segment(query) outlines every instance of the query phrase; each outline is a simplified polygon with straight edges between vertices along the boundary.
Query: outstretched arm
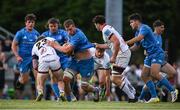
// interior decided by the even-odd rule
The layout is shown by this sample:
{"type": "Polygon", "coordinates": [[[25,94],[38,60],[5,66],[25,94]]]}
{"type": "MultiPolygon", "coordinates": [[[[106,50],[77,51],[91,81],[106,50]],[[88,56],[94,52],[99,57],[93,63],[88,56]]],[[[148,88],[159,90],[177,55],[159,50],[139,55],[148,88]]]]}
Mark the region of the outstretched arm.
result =
{"type": "Polygon", "coordinates": [[[60,45],[56,42],[52,41],[48,41],[48,44],[57,50],[62,52],[65,53],[69,53],[73,51],[74,47],[71,45],[67,43],[67,44],[62,46],[60,45]]]}
{"type": "Polygon", "coordinates": [[[137,42],[141,41],[144,37],[143,35],[139,35],[138,37],[135,37],[127,41],[126,40],[127,45],[132,45],[137,42]]]}

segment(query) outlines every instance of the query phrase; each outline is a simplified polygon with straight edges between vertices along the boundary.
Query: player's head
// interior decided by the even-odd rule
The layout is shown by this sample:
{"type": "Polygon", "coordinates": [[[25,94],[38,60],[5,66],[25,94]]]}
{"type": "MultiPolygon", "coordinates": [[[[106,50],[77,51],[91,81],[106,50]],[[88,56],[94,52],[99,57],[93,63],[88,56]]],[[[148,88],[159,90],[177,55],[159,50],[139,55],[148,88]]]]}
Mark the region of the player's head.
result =
{"type": "Polygon", "coordinates": [[[101,28],[101,26],[105,24],[105,17],[102,15],[98,15],[94,17],[92,21],[94,24],[97,30],[99,31],[103,30],[101,28]]]}
{"type": "Polygon", "coordinates": [[[31,31],[34,27],[36,19],[36,17],[32,12],[31,14],[27,14],[25,17],[25,21],[26,29],[31,31]]]}
{"type": "Polygon", "coordinates": [[[49,28],[50,32],[54,33],[57,32],[58,28],[60,27],[60,23],[59,19],[55,18],[50,18],[47,23],[46,26],[47,27],[49,28]]]}
{"type": "Polygon", "coordinates": [[[153,25],[154,29],[155,32],[159,34],[162,34],[163,33],[165,28],[164,24],[161,20],[157,19],[159,20],[154,21],[153,25]]]}
{"type": "Polygon", "coordinates": [[[37,42],[45,38],[45,36],[39,36],[36,41],[37,42]]]}
{"type": "Polygon", "coordinates": [[[128,19],[129,19],[130,25],[133,30],[138,28],[139,24],[142,22],[142,18],[140,14],[138,13],[134,13],[130,15],[128,19]]]}
{"type": "Polygon", "coordinates": [[[95,55],[97,58],[100,58],[104,56],[104,53],[105,49],[100,48],[96,48],[95,55]]]}
{"type": "Polygon", "coordinates": [[[70,35],[74,35],[76,31],[76,27],[74,21],[72,19],[68,19],[64,21],[64,27],[68,33],[70,35]]]}

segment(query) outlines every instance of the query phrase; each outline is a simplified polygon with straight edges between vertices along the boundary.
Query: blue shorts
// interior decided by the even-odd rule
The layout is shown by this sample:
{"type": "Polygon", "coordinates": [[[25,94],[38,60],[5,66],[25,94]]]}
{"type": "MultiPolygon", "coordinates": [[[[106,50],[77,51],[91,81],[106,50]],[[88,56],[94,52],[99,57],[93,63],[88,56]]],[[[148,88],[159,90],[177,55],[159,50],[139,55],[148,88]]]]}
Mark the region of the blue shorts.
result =
{"type": "Polygon", "coordinates": [[[162,52],[148,56],[146,56],[144,62],[144,66],[149,67],[150,68],[152,64],[157,64],[164,65],[165,61],[165,54],[162,52]]]}
{"type": "Polygon", "coordinates": [[[61,67],[63,70],[63,71],[67,68],[68,64],[68,63],[70,60],[70,58],[68,57],[63,57],[61,58],[60,56],[60,61],[61,67]]]}
{"type": "Polygon", "coordinates": [[[18,64],[19,70],[21,74],[24,74],[29,72],[32,68],[32,58],[23,58],[23,61],[18,64]]]}
{"type": "Polygon", "coordinates": [[[74,59],[72,59],[69,63],[67,68],[71,69],[77,72],[78,73],[80,73],[81,77],[84,78],[91,78],[92,74],[93,76],[94,64],[94,59],[92,58],[84,60],[82,60],[78,61],[74,59]]]}

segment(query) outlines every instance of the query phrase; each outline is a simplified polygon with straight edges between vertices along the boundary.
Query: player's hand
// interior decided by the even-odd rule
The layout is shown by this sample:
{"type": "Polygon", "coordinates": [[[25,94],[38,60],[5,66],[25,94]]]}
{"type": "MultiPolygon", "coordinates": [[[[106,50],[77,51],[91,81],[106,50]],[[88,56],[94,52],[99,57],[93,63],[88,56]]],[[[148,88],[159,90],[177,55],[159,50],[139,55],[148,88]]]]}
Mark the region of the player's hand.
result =
{"type": "Polygon", "coordinates": [[[18,54],[18,56],[16,56],[16,59],[18,63],[23,61],[22,56],[21,58],[18,54]]]}
{"type": "Polygon", "coordinates": [[[116,59],[116,58],[112,56],[110,59],[110,63],[113,63],[111,64],[115,63],[116,59]]]}
{"type": "Polygon", "coordinates": [[[63,46],[68,46],[69,44],[68,43],[64,43],[63,46]]]}
{"type": "Polygon", "coordinates": [[[47,44],[52,47],[54,47],[55,43],[56,42],[52,41],[47,40],[47,44]]]}

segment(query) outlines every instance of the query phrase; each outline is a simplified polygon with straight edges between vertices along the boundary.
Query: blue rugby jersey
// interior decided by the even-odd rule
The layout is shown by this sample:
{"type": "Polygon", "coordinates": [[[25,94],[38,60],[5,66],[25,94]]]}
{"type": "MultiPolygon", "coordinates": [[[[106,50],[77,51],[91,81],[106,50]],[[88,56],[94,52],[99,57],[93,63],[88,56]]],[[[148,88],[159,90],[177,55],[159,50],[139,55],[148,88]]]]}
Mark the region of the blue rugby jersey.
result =
{"type": "Polygon", "coordinates": [[[27,31],[27,30],[25,27],[23,28],[17,32],[14,38],[15,41],[18,42],[18,49],[19,47],[18,54],[22,57],[31,57],[31,53],[33,46],[34,45],[36,40],[40,34],[39,33],[39,32],[34,29],[31,31],[27,31]]]}

